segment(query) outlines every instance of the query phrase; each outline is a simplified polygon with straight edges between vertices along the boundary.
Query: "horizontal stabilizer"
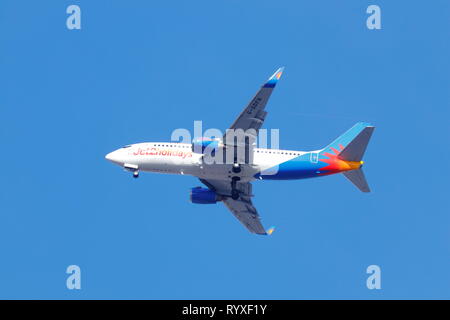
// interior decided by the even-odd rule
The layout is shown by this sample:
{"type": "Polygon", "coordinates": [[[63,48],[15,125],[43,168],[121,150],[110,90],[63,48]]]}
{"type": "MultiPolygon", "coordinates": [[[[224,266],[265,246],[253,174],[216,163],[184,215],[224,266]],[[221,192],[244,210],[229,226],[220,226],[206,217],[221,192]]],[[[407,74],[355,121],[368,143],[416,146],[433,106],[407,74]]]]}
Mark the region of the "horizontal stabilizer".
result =
{"type": "Polygon", "coordinates": [[[343,172],[344,176],[354,184],[357,188],[363,192],[370,192],[370,189],[366,180],[363,172],[362,169],[359,169],[355,170],[347,171],[343,172]]]}

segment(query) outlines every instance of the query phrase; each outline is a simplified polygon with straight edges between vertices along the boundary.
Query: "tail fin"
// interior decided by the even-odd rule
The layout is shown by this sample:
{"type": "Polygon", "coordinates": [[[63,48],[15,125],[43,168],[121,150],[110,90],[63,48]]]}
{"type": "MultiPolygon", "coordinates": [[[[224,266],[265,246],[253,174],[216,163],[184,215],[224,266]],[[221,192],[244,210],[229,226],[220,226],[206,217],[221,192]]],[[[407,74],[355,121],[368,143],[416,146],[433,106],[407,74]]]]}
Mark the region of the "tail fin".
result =
{"type": "Polygon", "coordinates": [[[375,127],[367,123],[359,122],[335,140],[321,151],[321,153],[333,151],[335,150],[339,152],[339,158],[343,160],[350,161],[361,161],[362,158],[375,127]]]}
{"type": "Polygon", "coordinates": [[[360,191],[365,192],[370,192],[370,189],[366,180],[363,172],[362,169],[359,169],[355,170],[347,171],[343,172],[344,176],[356,186],[360,191]]]}
{"type": "MultiPolygon", "coordinates": [[[[337,154],[338,158],[345,161],[358,162],[363,163],[362,160],[364,154],[375,127],[367,123],[360,122],[356,124],[346,132],[335,140],[329,145],[319,152],[321,154],[332,153],[337,154]]],[[[360,169],[342,172],[344,175],[363,192],[370,192],[370,190],[361,167],[360,169]]]]}

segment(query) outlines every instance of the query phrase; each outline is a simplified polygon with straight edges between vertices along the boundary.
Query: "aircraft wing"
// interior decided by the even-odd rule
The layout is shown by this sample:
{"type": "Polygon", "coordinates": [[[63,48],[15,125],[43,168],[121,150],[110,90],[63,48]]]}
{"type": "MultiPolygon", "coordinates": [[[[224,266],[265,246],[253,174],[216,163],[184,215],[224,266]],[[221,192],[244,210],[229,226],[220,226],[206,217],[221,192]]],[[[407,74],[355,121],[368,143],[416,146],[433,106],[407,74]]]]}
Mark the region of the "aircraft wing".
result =
{"type": "Polygon", "coordinates": [[[231,183],[226,180],[212,180],[200,179],[207,187],[214,191],[219,195],[223,196],[223,201],[225,205],[233,214],[250,232],[262,235],[267,235],[266,231],[262,225],[256,209],[253,205],[251,200],[252,194],[252,185],[248,181],[247,183],[237,182],[236,187],[240,194],[239,199],[234,201],[230,196],[231,192],[231,183]]]}
{"type": "MultiPolygon", "coordinates": [[[[284,69],[283,67],[277,70],[262,86],[250,102],[240,114],[227,131],[223,138],[223,143],[227,148],[238,147],[244,147],[250,149],[252,148],[253,144],[256,140],[259,130],[263,124],[267,113],[265,107],[272,93],[272,92],[281,76],[284,69]],[[236,129],[241,129],[246,132],[249,139],[242,145],[237,145],[233,135],[236,129]],[[228,140],[226,135],[230,135],[228,140]]],[[[243,156],[239,156],[236,162],[241,163],[253,162],[252,159],[246,161],[243,156]]],[[[253,152],[249,152],[250,156],[252,156],[253,152]]],[[[244,156],[245,152],[242,153],[244,156]]]]}

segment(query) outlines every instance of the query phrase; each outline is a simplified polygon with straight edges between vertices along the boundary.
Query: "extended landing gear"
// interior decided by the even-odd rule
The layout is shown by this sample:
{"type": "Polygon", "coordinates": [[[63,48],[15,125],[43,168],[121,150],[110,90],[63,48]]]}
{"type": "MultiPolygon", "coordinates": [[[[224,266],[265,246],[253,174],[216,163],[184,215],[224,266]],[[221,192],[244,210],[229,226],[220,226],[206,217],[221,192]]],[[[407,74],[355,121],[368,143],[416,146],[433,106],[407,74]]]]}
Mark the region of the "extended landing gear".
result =
{"type": "Polygon", "coordinates": [[[239,192],[236,188],[236,183],[241,179],[238,177],[233,177],[231,183],[231,198],[234,200],[238,200],[239,198],[239,192]]]}
{"type": "Polygon", "coordinates": [[[138,165],[132,164],[124,164],[124,169],[127,171],[132,172],[133,178],[138,178],[139,176],[139,169],[138,165]]]}
{"type": "MultiPolygon", "coordinates": [[[[237,190],[236,185],[237,183],[240,179],[240,177],[234,176],[231,181],[231,198],[234,200],[238,200],[240,195],[240,192],[237,190]]],[[[238,174],[241,173],[241,165],[238,163],[234,163],[232,167],[232,171],[234,174],[238,174]]]]}

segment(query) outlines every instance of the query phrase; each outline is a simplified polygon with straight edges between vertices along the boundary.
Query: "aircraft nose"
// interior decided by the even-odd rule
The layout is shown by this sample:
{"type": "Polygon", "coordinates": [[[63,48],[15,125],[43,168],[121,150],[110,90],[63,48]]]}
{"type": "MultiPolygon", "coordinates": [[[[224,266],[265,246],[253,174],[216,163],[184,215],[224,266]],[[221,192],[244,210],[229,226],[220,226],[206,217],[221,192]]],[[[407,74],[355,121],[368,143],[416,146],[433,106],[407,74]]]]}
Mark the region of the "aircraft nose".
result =
{"type": "Polygon", "coordinates": [[[107,154],[105,157],[105,159],[113,163],[120,165],[122,164],[121,154],[117,150],[107,154]]]}
{"type": "Polygon", "coordinates": [[[105,156],[105,159],[109,161],[113,161],[113,152],[109,153],[105,156]]]}

